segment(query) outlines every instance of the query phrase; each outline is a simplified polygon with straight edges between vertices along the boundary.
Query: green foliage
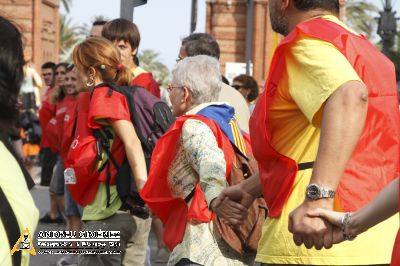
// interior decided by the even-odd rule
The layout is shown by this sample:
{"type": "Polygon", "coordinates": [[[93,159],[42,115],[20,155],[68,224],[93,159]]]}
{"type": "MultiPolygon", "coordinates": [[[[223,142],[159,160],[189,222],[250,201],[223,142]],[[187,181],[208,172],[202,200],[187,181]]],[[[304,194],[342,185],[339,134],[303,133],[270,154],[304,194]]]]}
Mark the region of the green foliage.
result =
{"type": "MultiPolygon", "coordinates": [[[[91,27],[92,26],[85,23],[81,25],[77,25],[72,22],[71,18],[66,15],[62,14],[60,16],[60,60],[63,62],[71,62],[73,58],[71,58],[74,46],[78,43],[84,40],[89,34],[91,27]]],[[[92,19],[93,21],[104,20],[109,20],[107,17],[99,15],[101,16],[96,16],[92,19]]],[[[71,0],[68,1],[71,2],[71,0]]]]}
{"type": "Polygon", "coordinates": [[[345,0],[345,23],[351,28],[356,31],[365,35],[369,40],[373,35],[376,30],[377,26],[377,22],[375,18],[378,16],[378,7],[371,3],[365,1],[357,0],[345,0]]]}
{"type": "Polygon", "coordinates": [[[79,39],[76,33],[78,31],[78,27],[76,25],[72,24],[72,20],[65,15],[61,14],[60,17],[60,52],[59,50],[60,56],[60,61],[65,62],[71,62],[71,57],[74,45],[79,41],[79,39]]]}
{"type": "Polygon", "coordinates": [[[167,66],[160,62],[161,61],[157,58],[159,57],[159,53],[158,53],[153,50],[147,49],[149,50],[143,50],[143,51],[139,53],[138,58],[139,58],[140,66],[146,70],[152,72],[153,76],[157,82],[158,82],[163,86],[164,86],[168,85],[169,81],[169,71],[167,66]]]}
{"type": "Polygon", "coordinates": [[[68,14],[70,12],[70,8],[72,5],[72,0],[61,0],[61,3],[64,8],[68,14]]]}

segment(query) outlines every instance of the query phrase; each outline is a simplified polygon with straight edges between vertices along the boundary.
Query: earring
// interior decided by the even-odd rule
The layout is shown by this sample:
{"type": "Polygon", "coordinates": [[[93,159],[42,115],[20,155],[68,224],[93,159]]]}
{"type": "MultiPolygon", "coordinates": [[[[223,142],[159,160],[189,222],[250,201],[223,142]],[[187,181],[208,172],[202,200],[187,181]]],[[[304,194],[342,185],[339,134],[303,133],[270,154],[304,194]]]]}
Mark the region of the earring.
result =
{"type": "Polygon", "coordinates": [[[94,86],[94,80],[93,76],[89,76],[88,80],[86,81],[86,85],[87,87],[91,87],[94,86]]]}

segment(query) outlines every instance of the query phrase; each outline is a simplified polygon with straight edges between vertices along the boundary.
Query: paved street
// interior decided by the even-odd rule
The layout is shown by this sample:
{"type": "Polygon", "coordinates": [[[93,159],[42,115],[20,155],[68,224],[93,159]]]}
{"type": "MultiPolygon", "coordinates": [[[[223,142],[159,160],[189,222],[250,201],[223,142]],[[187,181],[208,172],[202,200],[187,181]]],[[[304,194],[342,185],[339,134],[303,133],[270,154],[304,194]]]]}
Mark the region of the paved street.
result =
{"type": "MultiPolygon", "coordinates": [[[[40,218],[49,210],[49,198],[48,187],[44,187],[37,184],[31,191],[36,204],[40,211],[40,218]]],[[[35,256],[31,256],[30,263],[31,266],[51,266],[56,265],[57,261],[64,255],[48,255],[38,254],[35,256]]],[[[38,231],[43,230],[55,230],[59,231],[65,229],[65,226],[60,225],[40,224],[40,222],[35,233],[34,232],[33,242],[37,251],[37,235],[38,231]]],[[[151,254],[155,254],[156,250],[156,239],[152,233],[149,241],[151,249],[151,254]]],[[[151,265],[157,266],[161,266],[166,264],[160,264],[151,262],[151,265]]],[[[34,182],[38,183],[39,179],[38,181],[36,177],[34,182]]],[[[37,176],[36,172],[33,176],[37,176]]]]}

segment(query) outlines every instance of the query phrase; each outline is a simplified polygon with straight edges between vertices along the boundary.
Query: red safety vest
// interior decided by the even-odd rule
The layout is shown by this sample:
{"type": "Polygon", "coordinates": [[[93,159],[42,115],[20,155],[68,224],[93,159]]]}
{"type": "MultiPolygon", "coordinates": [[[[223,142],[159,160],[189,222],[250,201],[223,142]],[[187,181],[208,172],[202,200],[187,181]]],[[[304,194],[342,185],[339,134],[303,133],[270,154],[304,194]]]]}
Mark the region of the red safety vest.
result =
{"type": "Polygon", "coordinates": [[[186,227],[187,221],[204,222],[209,223],[214,217],[213,213],[208,209],[204,194],[198,183],[189,208],[183,198],[174,198],[170,191],[167,178],[168,170],[175,157],[184,122],[188,119],[196,119],[201,121],[208,125],[214,134],[219,147],[223,150],[226,162],[226,179],[229,176],[235,156],[235,154],[229,140],[220,129],[216,122],[208,118],[197,115],[179,117],[166,134],[159,139],[153,152],[149,176],[147,181],[141,192],[141,196],[157,217],[160,218],[164,225],[164,241],[169,249],[173,250],[175,246],[182,241],[186,227]]]}
{"type": "MultiPolygon", "coordinates": [[[[107,96],[109,87],[96,88],[97,92],[90,96],[89,92],[81,93],[78,102],[78,115],[75,134],[69,150],[65,164],[65,168],[73,168],[76,176],[76,184],[67,184],[70,194],[78,204],[85,206],[93,202],[95,198],[99,184],[107,181],[107,169],[103,169],[102,171],[98,171],[97,147],[96,142],[92,129],[89,124],[91,119],[93,119],[93,114],[105,113],[112,119],[119,117],[121,114],[116,111],[116,101],[109,101],[107,105],[92,104],[100,99],[112,96],[107,96]]],[[[116,135],[111,148],[111,152],[119,165],[121,165],[125,157],[125,149],[121,140],[116,135]]],[[[116,177],[118,169],[117,170],[112,163],[109,165],[110,177],[111,175],[110,185],[116,185],[116,177]]],[[[116,92],[113,92],[112,97],[125,97],[116,92]]]]}
{"type": "MultiPolygon", "coordinates": [[[[395,242],[392,254],[392,257],[391,266],[396,266],[400,265],[400,230],[399,228],[395,242]]],[[[399,187],[398,203],[399,209],[399,213],[400,211],[400,189],[399,187]]],[[[400,184],[399,185],[400,187],[400,184]]]]}
{"type": "Polygon", "coordinates": [[[75,135],[68,152],[66,161],[64,162],[65,168],[74,168],[76,179],[76,184],[65,184],[74,200],[80,205],[85,206],[93,202],[96,195],[99,183],[98,178],[99,174],[96,167],[97,158],[96,160],[95,138],[92,135],[92,130],[88,127],[88,123],[90,100],[90,96],[89,92],[83,92],[78,95],[77,109],[78,109],[75,135]]]}
{"type": "Polygon", "coordinates": [[[48,87],[43,97],[41,106],[39,110],[39,119],[40,125],[42,129],[42,135],[41,140],[40,147],[47,148],[49,147],[49,143],[47,137],[46,131],[44,130],[47,126],[47,125],[53,116],[55,116],[56,109],[55,105],[50,103],[50,99],[49,99],[52,89],[52,88],[48,87]]]}
{"type": "Polygon", "coordinates": [[[152,94],[157,97],[160,98],[160,89],[158,84],[157,81],[155,81],[152,75],[152,73],[146,72],[138,75],[131,81],[131,85],[141,86],[142,87],[146,89],[152,94]]]}
{"type": "Polygon", "coordinates": [[[60,153],[61,149],[61,143],[64,136],[64,118],[69,109],[75,109],[76,105],[76,98],[68,94],[65,98],[56,105],[56,112],[54,117],[50,119],[45,129],[47,137],[48,144],[50,148],[53,152],[60,153]]]}
{"type": "Polygon", "coordinates": [[[269,109],[273,101],[276,90],[286,66],[285,58],[286,48],[292,44],[300,34],[331,43],[346,57],[367,87],[369,93],[368,104],[368,113],[363,131],[361,136],[337,188],[337,196],[343,210],[348,211],[354,211],[371,201],[378,192],[399,175],[399,164],[400,134],[399,123],[400,117],[398,108],[394,65],[385,57],[364,37],[353,34],[334,22],[322,19],[314,19],[299,24],[282,42],[275,51],[264,93],[260,97],[250,121],[251,140],[254,154],[258,162],[264,197],[268,205],[270,217],[279,217],[283,207],[291,193],[296,174],[298,170],[297,162],[275,150],[271,142],[271,131],[268,114],[269,109]]]}
{"type": "Polygon", "coordinates": [[[63,132],[60,145],[60,155],[64,162],[66,160],[69,150],[71,144],[73,140],[73,132],[75,127],[76,129],[77,106],[78,102],[78,97],[80,96],[77,96],[71,103],[68,108],[64,116],[62,131],[63,132]]]}

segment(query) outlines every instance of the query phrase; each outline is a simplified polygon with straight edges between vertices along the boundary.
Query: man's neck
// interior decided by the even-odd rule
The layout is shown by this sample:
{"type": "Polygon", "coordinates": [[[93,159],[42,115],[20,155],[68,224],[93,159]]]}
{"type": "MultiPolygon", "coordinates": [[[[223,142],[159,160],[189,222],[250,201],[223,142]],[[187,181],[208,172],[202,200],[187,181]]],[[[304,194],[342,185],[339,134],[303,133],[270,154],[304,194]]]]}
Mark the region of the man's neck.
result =
{"type": "Polygon", "coordinates": [[[326,15],[330,15],[338,17],[337,16],[337,14],[335,14],[329,11],[319,10],[310,10],[312,11],[302,12],[296,12],[296,14],[292,14],[289,20],[289,32],[290,32],[300,23],[308,20],[326,15]]]}

